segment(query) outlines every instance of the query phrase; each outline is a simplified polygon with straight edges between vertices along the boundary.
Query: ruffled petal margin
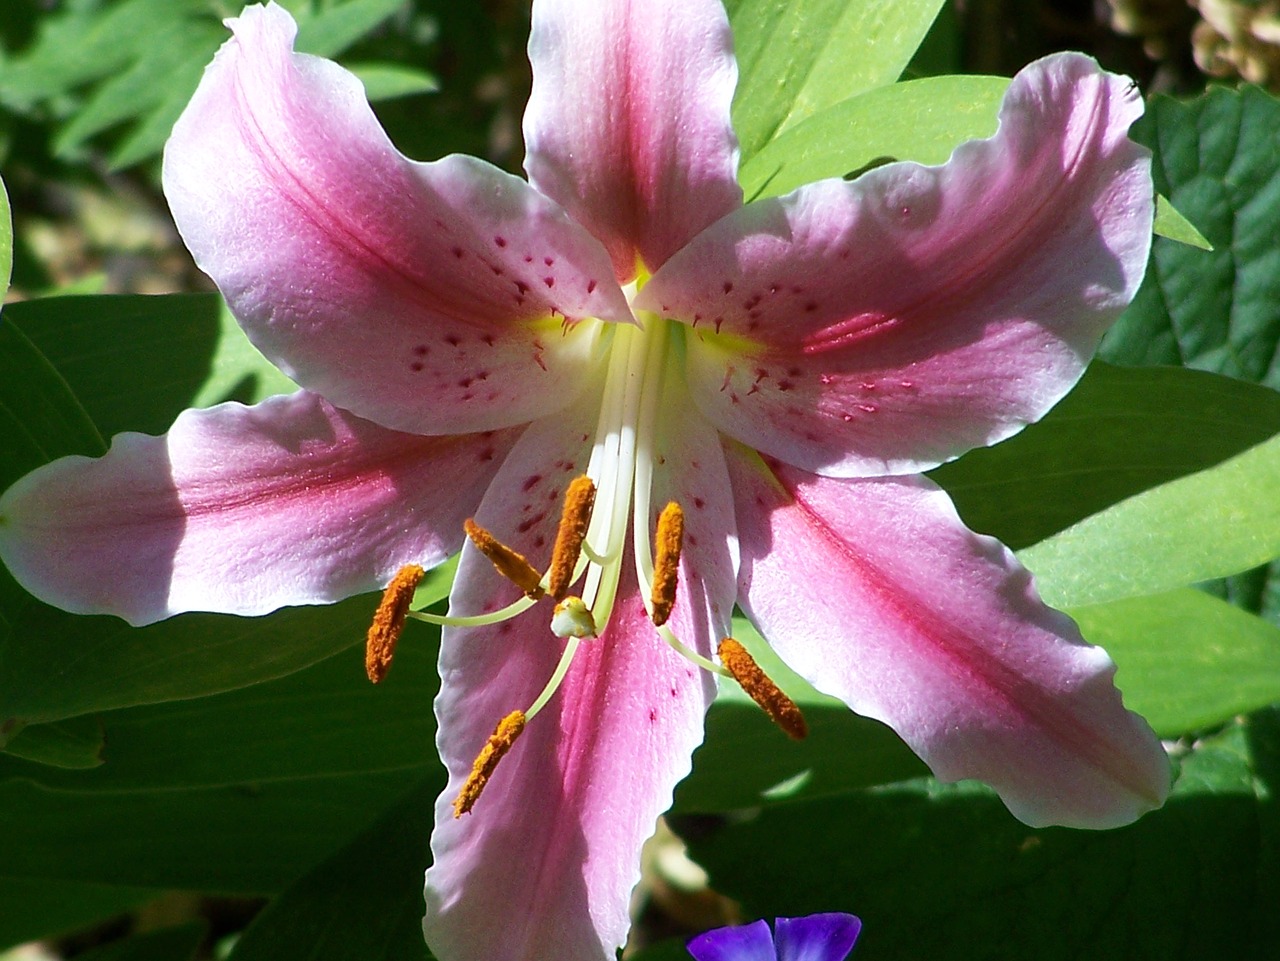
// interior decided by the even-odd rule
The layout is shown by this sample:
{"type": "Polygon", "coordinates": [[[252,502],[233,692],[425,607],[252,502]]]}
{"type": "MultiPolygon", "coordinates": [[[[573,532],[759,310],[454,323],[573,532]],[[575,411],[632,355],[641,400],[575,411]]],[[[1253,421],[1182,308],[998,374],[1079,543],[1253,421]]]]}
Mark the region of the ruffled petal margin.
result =
{"type": "Polygon", "coordinates": [[[876,476],[925,470],[977,446],[995,443],[1042,416],[1077,382],[1103,333],[1132,299],[1144,273],[1151,236],[1153,196],[1148,150],[1127,139],[1128,126],[1142,113],[1141,97],[1127,79],[1104,73],[1086,56],[1062,53],[1032,64],[1011,81],[994,138],[962,144],[941,168],[898,162],[872,171],[852,182],[825,180],[779,198],[756,202],[712,226],[669,261],[641,292],[635,306],[692,324],[688,365],[691,391],[700,409],[726,434],[788,463],[830,476],[876,476]]]}
{"type": "Polygon", "coordinates": [[[560,209],[521,180],[473,158],[454,156],[429,164],[412,162],[396,151],[377,122],[358,79],[331,61],[291,52],[296,25],[275,3],[248,8],[229,24],[235,33],[216,56],[166,146],[163,183],[176,223],[197,264],[213,278],[256,346],[300,385],[388,428],[427,434],[460,434],[527,422],[571,403],[596,357],[600,323],[567,323],[586,317],[633,322],[604,248],[560,209]]]}
{"type": "Polygon", "coordinates": [[[1113,683],[1115,668],[1105,652],[1084,642],[1072,620],[1039,601],[1030,575],[1001,543],[965,529],[945,493],[923,477],[846,480],[823,478],[761,458],[735,445],[726,451],[736,499],[741,554],[739,602],[787,663],[821,691],[840,698],[858,713],[887,722],[944,781],[975,777],[993,786],[1015,816],[1027,824],[1103,828],[1127,824],[1164,801],[1170,785],[1170,766],[1159,742],[1142,718],[1125,710],[1113,683]]]}
{"type": "Polygon", "coordinates": [[[40,599],[72,612],[114,614],[137,626],[193,610],[253,616],[287,605],[327,603],[383,586],[402,565],[412,562],[430,568],[458,549],[463,525],[519,433],[517,429],[456,437],[424,437],[391,432],[333,407],[314,395],[302,392],[249,407],[233,403],[182,413],[165,437],[121,433],[103,458],[64,457],[25,476],[0,496],[0,558],[23,586],[40,599]]]}
{"type": "Polygon", "coordinates": [[[625,282],[636,276],[638,259],[651,273],[701,230],[741,205],[742,195],[736,179],[738,147],[729,116],[737,75],[729,23],[721,0],[541,0],[534,4],[529,50],[534,83],[525,116],[526,168],[533,186],[560,203],[608,248],[618,280],[625,282]]]}

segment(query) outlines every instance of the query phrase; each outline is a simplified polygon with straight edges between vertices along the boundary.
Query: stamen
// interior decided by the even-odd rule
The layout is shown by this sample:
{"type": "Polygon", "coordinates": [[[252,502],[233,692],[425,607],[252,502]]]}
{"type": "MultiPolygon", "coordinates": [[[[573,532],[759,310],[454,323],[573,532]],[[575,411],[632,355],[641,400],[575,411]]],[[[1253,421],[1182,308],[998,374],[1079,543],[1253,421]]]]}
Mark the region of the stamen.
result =
{"type": "Polygon", "coordinates": [[[544,591],[540,584],[541,576],[525,557],[502,543],[489,532],[475,523],[474,519],[468,518],[464,523],[464,531],[478,550],[491,561],[499,573],[514,583],[530,598],[535,600],[543,596],[544,591]]]}
{"type": "Polygon", "coordinates": [[[769,718],[793,739],[803,739],[808,733],[807,724],[798,706],[767,676],[741,644],[733,638],[725,638],[719,643],[718,654],[723,665],[729,670],[745,692],[762,708],[769,718]]]}
{"type": "Polygon", "coordinates": [[[525,727],[526,715],[517,709],[502,719],[474,761],[472,771],[453,803],[455,818],[459,818],[471,811],[494,772],[499,762],[509,751],[525,727]]]}
{"type": "Polygon", "coordinates": [[[551,624],[552,633],[559,637],[584,638],[597,636],[597,627],[591,611],[580,597],[568,596],[554,606],[551,624]]]}
{"type": "Polygon", "coordinates": [[[376,685],[383,680],[392,662],[396,646],[403,629],[415,591],[425,575],[424,568],[415,564],[409,564],[399,570],[386,588],[367,633],[366,646],[366,671],[370,681],[376,685]]]}
{"type": "Polygon", "coordinates": [[[562,515],[548,573],[548,593],[557,601],[563,600],[574,578],[578,561],[589,526],[597,490],[589,476],[581,475],[573,480],[566,490],[562,515]]]}
{"type": "Polygon", "coordinates": [[[651,591],[651,621],[656,626],[662,626],[671,615],[676,597],[677,581],[683,534],[683,511],[675,501],[668,503],[659,516],[655,533],[656,553],[651,591]]]}

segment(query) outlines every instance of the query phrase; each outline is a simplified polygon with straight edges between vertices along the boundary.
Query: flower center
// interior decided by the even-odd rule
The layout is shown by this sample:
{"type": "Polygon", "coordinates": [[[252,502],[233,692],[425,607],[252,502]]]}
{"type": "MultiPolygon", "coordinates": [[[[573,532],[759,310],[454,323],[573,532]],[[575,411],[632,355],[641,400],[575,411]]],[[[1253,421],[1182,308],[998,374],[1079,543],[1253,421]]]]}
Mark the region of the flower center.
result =
{"type": "Polygon", "coordinates": [[[551,561],[545,574],[487,530],[468,519],[464,528],[474,547],[486,556],[501,574],[520,588],[524,596],[503,609],[475,616],[440,616],[408,610],[408,598],[422,573],[416,566],[406,567],[389,586],[369,634],[367,661],[370,679],[377,681],[385,674],[395,642],[406,616],[463,629],[497,623],[525,612],[548,593],[555,602],[550,624],[552,634],[567,639],[560,660],[541,693],[527,709],[513,711],[501,720],[476,759],[472,771],[454,803],[456,817],[470,811],[499,763],[528,723],[555,696],[581,643],[606,631],[619,593],[628,526],[640,593],[657,636],[704,670],[736,679],[774,721],[793,737],[804,736],[804,723],[797,706],[768,679],[738,642],[728,637],[719,645],[719,664],[687,647],[666,624],[675,607],[684,522],[683,511],[674,501],[660,511],[652,543],[650,537],[651,490],[663,379],[670,367],[672,322],[640,311],[638,326],[618,325],[612,328],[602,401],[586,473],[569,484],[551,561]],[[580,595],[570,595],[571,586],[581,583],[580,595]]]}

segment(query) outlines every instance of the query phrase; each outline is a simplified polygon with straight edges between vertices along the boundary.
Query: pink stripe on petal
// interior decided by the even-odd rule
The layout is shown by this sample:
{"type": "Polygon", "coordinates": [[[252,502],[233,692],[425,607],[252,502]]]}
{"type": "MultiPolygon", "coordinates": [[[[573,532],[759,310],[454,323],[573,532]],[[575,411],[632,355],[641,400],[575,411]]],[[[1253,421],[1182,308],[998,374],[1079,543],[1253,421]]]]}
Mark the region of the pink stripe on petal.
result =
{"type": "Polygon", "coordinates": [[[737,75],[728,20],[720,0],[540,0],[534,6],[529,52],[535,78],[524,122],[529,179],[537,188],[560,203],[608,248],[620,281],[635,277],[638,256],[652,272],[703,228],[741,205],[741,191],[736,181],[737,141],[730,123],[730,107],[737,75]]]}
{"type": "MultiPolygon", "coordinates": [[[[552,674],[564,643],[550,633],[551,603],[547,598],[515,619],[488,628],[445,629],[441,651],[442,690],[436,704],[439,750],[451,775],[438,804],[432,842],[434,862],[427,874],[424,930],[429,947],[440,961],[602,961],[627,938],[629,893],[639,877],[639,849],[670,802],[675,784],[689,771],[691,751],[701,742],[703,718],[714,692],[709,680],[657,638],[636,591],[634,567],[627,563],[612,620],[600,638],[584,641],[556,697],[530,721],[469,814],[455,820],[451,804],[497,721],[513,710],[526,710],[552,674]]],[[[516,446],[477,512],[476,520],[542,566],[553,541],[562,487],[586,466],[595,410],[580,403],[563,418],[535,423],[516,446]]],[[[499,578],[488,561],[465,548],[450,604],[453,614],[492,610],[515,599],[519,591],[499,578]]]]}
{"type": "Polygon", "coordinates": [[[1029,574],[1000,543],[966,530],[945,493],[924,478],[826,479],[775,463],[769,468],[755,455],[735,446],[728,457],[738,508],[741,604],[784,660],[823,692],[839,697],[860,713],[891,725],[943,781],[977,777],[993,786],[1016,817],[1033,826],[1053,824],[1100,828],[1125,824],[1162,803],[1169,789],[1169,765],[1159,742],[1142,719],[1124,709],[1113,683],[1114,666],[1103,650],[1085,644],[1072,620],[1040,603],[1029,574]]]}
{"type": "Polygon", "coordinates": [[[723,432],[789,463],[836,477],[913,473],[1008,436],[1041,416],[1075,384],[1105,330],[1131,300],[1145,270],[1154,202],[1147,151],[1127,139],[1128,126],[1141,112],[1141,99],[1124,78],[1101,73],[1091,59],[1060,54],[1033,64],[1015,78],[1003,103],[999,132],[990,140],[967,142],[941,168],[893,163],[851,182],[822,181],[780,198],[754,203],[709,228],[654,276],[635,304],[694,325],[688,364],[691,390],[699,406],[723,432]]]}
{"type": "Polygon", "coordinates": [[[583,374],[595,361],[599,323],[565,324],[588,316],[629,323],[632,319],[604,249],[560,209],[520,180],[473,158],[454,156],[429,164],[411,162],[396,151],[376,121],[359,80],[332,62],[291,52],[295,25],[283,8],[249,7],[232,25],[235,35],[219,51],[165,148],[164,187],[178,227],[198,264],[212,276],[256,345],[297,382],[344,407],[393,429],[432,434],[463,433],[526,422],[572,401],[583,374]]]}
{"type": "Polygon", "coordinates": [[[458,549],[463,520],[472,511],[519,430],[454,437],[423,437],[386,431],[304,392],[246,407],[234,403],[182,414],[165,437],[121,433],[103,458],[65,457],[27,475],[0,497],[0,555],[15,577],[37,597],[76,613],[110,613],[142,625],[191,609],[255,616],[286,605],[326,603],[383,586],[399,567],[411,561],[430,568],[458,549]]]}

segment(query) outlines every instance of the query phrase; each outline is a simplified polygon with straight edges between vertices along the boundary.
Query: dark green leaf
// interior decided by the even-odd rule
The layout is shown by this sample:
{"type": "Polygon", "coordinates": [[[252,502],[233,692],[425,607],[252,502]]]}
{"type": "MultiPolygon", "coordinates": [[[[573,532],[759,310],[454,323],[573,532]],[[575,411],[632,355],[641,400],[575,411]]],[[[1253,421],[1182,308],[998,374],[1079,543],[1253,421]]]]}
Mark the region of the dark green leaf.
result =
{"type": "Polygon", "coordinates": [[[85,716],[50,724],[27,725],[6,743],[0,742],[4,752],[14,757],[56,767],[70,769],[88,769],[102,765],[105,742],[102,724],[97,717],[85,716]]]}
{"type": "Polygon", "coordinates": [[[836,798],[776,806],[716,825],[700,820],[683,825],[694,858],[709,870],[714,888],[740,901],[748,918],[841,910],[857,913],[865,923],[857,961],[930,958],[939,961],[995,961],[999,959],[1154,961],[1164,958],[1260,957],[1276,930],[1272,882],[1257,882],[1274,876],[1278,813],[1273,801],[1275,765],[1274,719],[1266,714],[1255,725],[1270,732],[1267,746],[1252,738],[1255,724],[1241,725],[1202,743],[1183,760],[1181,776],[1169,805],[1129,827],[1107,832],[1028,828],[1013,819],[990,791],[970,783],[945,788],[928,778],[836,798]]]}
{"type": "Polygon", "coordinates": [[[277,892],[349,839],[409,788],[429,777],[441,788],[444,777],[435,753],[431,701],[438,686],[430,631],[423,629],[406,636],[388,679],[377,688],[367,683],[358,649],[277,681],[200,700],[103,713],[107,763],[91,771],[65,771],[0,755],[0,807],[8,824],[21,825],[21,830],[7,830],[0,876],[21,880],[67,881],[249,893],[277,892]]]}
{"type": "Polygon", "coordinates": [[[1260,89],[1246,86],[1239,93],[1219,86],[1187,104],[1160,95],[1152,98],[1147,115],[1134,126],[1132,135],[1152,148],[1154,185],[1214,246],[1212,253],[1158,237],[1154,244],[1150,268],[1134,303],[1104,341],[1102,355],[1113,362],[1182,364],[1280,387],[1277,347],[1280,342],[1280,248],[1276,241],[1276,224],[1280,222],[1280,152],[1276,149],[1274,131],[1280,128],[1280,101],[1260,89]]]}
{"type": "Polygon", "coordinates": [[[403,800],[389,808],[371,827],[284,892],[258,916],[237,942],[229,961],[278,961],[283,958],[310,957],[336,961],[426,961],[429,957],[422,935],[423,874],[430,861],[429,843],[434,804],[441,785],[432,777],[408,793],[403,800]]]}

